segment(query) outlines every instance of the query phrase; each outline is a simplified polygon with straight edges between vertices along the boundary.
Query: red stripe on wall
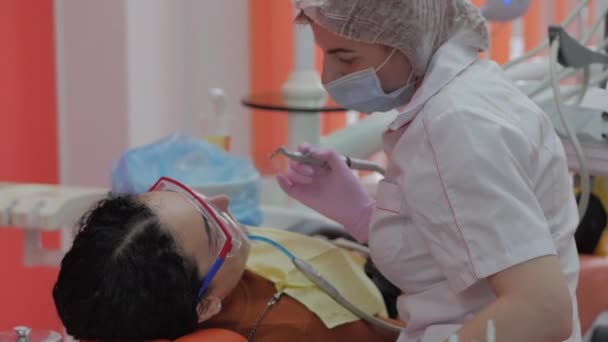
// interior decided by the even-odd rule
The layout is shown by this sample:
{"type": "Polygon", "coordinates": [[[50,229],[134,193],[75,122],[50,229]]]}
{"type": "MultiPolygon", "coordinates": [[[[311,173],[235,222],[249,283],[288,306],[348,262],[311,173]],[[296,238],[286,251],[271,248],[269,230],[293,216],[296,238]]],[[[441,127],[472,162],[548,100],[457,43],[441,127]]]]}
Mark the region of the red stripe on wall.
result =
{"type": "Polygon", "coordinates": [[[559,23],[561,22],[568,16],[571,5],[570,0],[553,0],[555,1],[554,14],[554,18],[555,22],[559,23]]]}
{"type": "MultiPolygon", "coordinates": [[[[294,50],[293,46],[294,38],[293,7],[290,1],[270,1],[250,0],[251,32],[251,91],[255,93],[278,92],[287,79],[294,65],[294,50]]],[[[268,159],[269,153],[287,142],[287,113],[276,113],[256,110],[252,112],[252,149],[253,157],[256,167],[264,174],[270,174],[276,171],[268,159]]]]}
{"type": "MultiPolygon", "coordinates": [[[[595,22],[597,14],[597,9],[595,0],[590,0],[588,9],[588,15],[587,24],[589,28],[594,22],[595,22]]],[[[598,35],[597,34],[591,39],[590,43],[592,44],[596,44],[598,35]]]]}
{"type": "MultiPolygon", "coordinates": [[[[53,0],[24,1],[20,0],[2,0],[0,4],[0,155],[2,159],[0,166],[0,181],[56,183],[58,179],[57,129],[55,77],[53,0]]],[[[51,288],[57,273],[56,269],[50,268],[27,269],[23,267],[23,236],[21,230],[0,228],[0,322],[0,332],[19,324],[26,324],[35,328],[60,330],[61,326],[56,316],[51,296],[51,288]]]]}
{"type": "Polygon", "coordinates": [[[546,36],[546,30],[543,30],[541,26],[542,18],[542,6],[541,1],[533,1],[530,8],[528,12],[524,17],[524,27],[525,33],[524,37],[525,41],[525,51],[529,51],[536,47],[543,41],[546,36]]]}
{"type": "Polygon", "coordinates": [[[490,54],[491,58],[499,64],[504,64],[510,60],[511,45],[512,31],[512,23],[494,23],[490,25],[491,35],[491,50],[490,54]]]}

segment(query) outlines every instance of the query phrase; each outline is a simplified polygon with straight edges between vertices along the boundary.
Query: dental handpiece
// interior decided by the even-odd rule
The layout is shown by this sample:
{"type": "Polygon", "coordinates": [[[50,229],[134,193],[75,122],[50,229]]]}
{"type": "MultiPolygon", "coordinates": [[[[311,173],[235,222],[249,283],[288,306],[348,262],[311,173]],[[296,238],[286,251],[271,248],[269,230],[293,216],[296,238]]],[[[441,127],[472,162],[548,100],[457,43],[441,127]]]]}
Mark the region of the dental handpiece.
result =
{"type": "MultiPolygon", "coordinates": [[[[289,151],[284,147],[280,147],[268,157],[271,159],[278,155],[283,155],[288,158],[297,162],[321,167],[328,167],[327,163],[317,159],[310,155],[299,152],[289,151]]],[[[353,158],[342,156],[343,161],[344,160],[348,167],[354,170],[365,171],[372,171],[384,175],[385,171],[380,165],[374,162],[361,159],[353,158]]]]}

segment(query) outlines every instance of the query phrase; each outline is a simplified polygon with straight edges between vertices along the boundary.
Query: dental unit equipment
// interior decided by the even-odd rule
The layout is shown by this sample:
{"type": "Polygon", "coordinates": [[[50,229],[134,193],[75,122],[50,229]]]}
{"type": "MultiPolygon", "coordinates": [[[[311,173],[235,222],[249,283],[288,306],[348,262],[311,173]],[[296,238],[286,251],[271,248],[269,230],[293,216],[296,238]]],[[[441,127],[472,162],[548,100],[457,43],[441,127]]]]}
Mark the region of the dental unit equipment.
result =
{"type": "Polygon", "coordinates": [[[71,246],[72,238],[72,227],[80,216],[94,203],[105,196],[108,191],[102,188],[94,188],[38,184],[4,184],[0,188],[0,227],[21,227],[24,231],[24,262],[27,267],[46,266],[58,266],[65,251],[71,246]],[[43,231],[57,231],[61,233],[61,250],[49,249],[45,248],[42,243],[42,235],[43,231]]]}
{"type": "Polygon", "coordinates": [[[43,330],[33,329],[27,326],[20,325],[14,327],[12,332],[8,331],[0,331],[0,342],[62,342],[62,336],[58,332],[51,330],[43,330]]]}
{"type": "MultiPolygon", "coordinates": [[[[535,48],[529,51],[523,55],[503,65],[503,69],[507,70],[521,63],[526,61],[535,56],[545,49],[549,47],[549,39],[545,39],[542,43],[535,48]]],[[[577,6],[570,14],[559,26],[565,27],[569,26],[582,12],[589,4],[591,0],[581,0],[577,6]]]]}
{"type": "Polygon", "coordinates": [[[584,82],[578,103],[582,102],[582,96],[587,92],[590,79],[590,75],[589,66],[596,63],[608,65],[608,56],[590,50],[580,44],[565,32],[564,27],[553,27],[549,28],[549,33],[551,44],[550,72],[551,78],[551,83],[554,94],[557,113],[570,141],[575,149],[580,169],[581,178],[581,197],[579,203],[579,215],[583,218],[589,203],[591,191],[590,179],[590,175],[582,147],[577,135],[570,122],[566,117],[564,108],[564,104],[559,83],[557,65],[558,61],[563,66],[579,69],[584,68],[585,72],[584,82]]]}
{"type": "MultiPolygon", "coordinates": [[[[268,157],[271,159],[275,158],[278,155],[282,155],[294,161],[315,166],[324,167],[328,167],[325,162],[319,160],[309,155],[298,152],[289,151],[284,147],[280,147],[268,157]]],[[[342,157],[349,168],[360,171],[372,171],[384,175],[385,171],[380,165],[374,162],[361,159],[353,158],[342,156],[342,157]]]]}
{"type": "Polygon", "coordinates": [[[349,301],[328,281],[309,263],[295,256],[284,247],[275,241],[261,236],[249,235],[249,240],[266,243],[280,251],[292,261],[293,265],[309,279],[312,283],[316,285],[338,303],[358,317],[371,324],[390,331],[401,332],[402,327],[382,320],[367,313],[358,308],[349,301]]]}
{"type": "MultiPolygon", "coordinates": [[[[568,162],[570,169],[580,174],[581,198],[579,202],[579,215],[584,217],[590,198],[590,176],[597,174],[608,174],[608,153],[602,153],[601,157],[594,160],[594,168],[590,171],[587,159],[590,154],[598,155],[598,148],[605,150],[608,134],[607,128],[608,116],[604,114],[608,109],[608,100],[600,100],[608,94],[603,88],[600,92],[596,85],[605,84],[608,74],[600,69],[591,70],[591,64],[603,66],[608,65],[608,56],[591,50],[587,47],[596,33],[606,22],[608,12],[600,14],[587,31],[583,26],[580,31],[580,42],[566,33],[565,28],[574,22],[577,17],[581,17],[579,24],[583,25],[585,21],[582,17],[585,9],[591,6],[591,0],[582,0],[559,26],[554,26],[549,29],[549,37],[536,47],[523,55],[503,65],[506,74],[521,87],[523,91],[539,105],[551,118],[558,133],[563,140],[568,157],[568,162]],[[560,84],[561,80],[574,76],[582,69],[583,75],[577,84],[560,84]],[[549,57],[538,57],[539,53],[550,47],[549,57]],[[591,100],[597,104],[593,110],[587,104],[591,100]],[[537,75],[538,81],[530,77],[531,73],[537,75]],[[589,146],[596,147],[593,152],[589,151],[589,146]],[[534,72],[526,72],[533,68],[534,72]],[[545,77],[543,73],[550,74],[545,77]],[[604,92],[603,96],[598,94],[604,92]]],[[[596,51],[603,51],[608,44],[608,40],[604,38],[597,43],[596,51]]],[[[486,5],[497,7],[509,5],[514,5],[513,1],[507,4],[497,0],[486,5]]],[[[491,14],[491,9],[481,9],[491,14]]]]}

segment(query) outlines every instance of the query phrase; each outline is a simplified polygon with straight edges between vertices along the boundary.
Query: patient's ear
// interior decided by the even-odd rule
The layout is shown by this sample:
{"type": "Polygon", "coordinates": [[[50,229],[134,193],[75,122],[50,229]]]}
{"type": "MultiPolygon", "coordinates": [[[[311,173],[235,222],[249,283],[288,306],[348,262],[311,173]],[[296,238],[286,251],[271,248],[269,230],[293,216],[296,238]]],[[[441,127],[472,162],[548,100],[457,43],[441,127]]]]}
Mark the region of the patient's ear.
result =
{"type": "Polygon", "coordinates": [[[218,297],[212,296],[208,296],[199,302],[197,306],[198,322],[202,323],[208,320],[212,317],[218,314],[222,310],[222,305],[221,301],[218,297]]]}

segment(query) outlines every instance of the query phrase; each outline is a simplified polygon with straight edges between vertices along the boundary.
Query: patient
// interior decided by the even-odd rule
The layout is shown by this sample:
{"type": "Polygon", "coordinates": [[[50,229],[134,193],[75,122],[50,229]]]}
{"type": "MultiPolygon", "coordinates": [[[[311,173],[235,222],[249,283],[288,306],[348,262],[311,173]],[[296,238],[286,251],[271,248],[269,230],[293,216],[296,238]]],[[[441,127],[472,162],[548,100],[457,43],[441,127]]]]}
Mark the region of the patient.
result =
{"type": "MultiPolygon", "coordinates": [[[[280,296],[273,305],[267,305],[278,289],[271,281],[245,269],[250,252],[249,242],[243,238],[240,248],[227,258],[199,300],[199,291],[205,275],[209,272],[216,260],[220,246],[216,227],[188,200],[181,194],[168,191],[154,191],[138,196],[111,196],[101,201],[82,218],[72,247],[63,259],[53,295],[59,315],[69,334],[78,339],[102,341],[174,339],[206,327],[222,328],[234,331],[254,341],[396,341],[397,334],[383,331],[359,320],[339,325],[331,329],[314,313],[299,301],[287,295],[280,296]]],[[[227,213],[228,197],[214,197],[207,201],[227,213]]]]}

